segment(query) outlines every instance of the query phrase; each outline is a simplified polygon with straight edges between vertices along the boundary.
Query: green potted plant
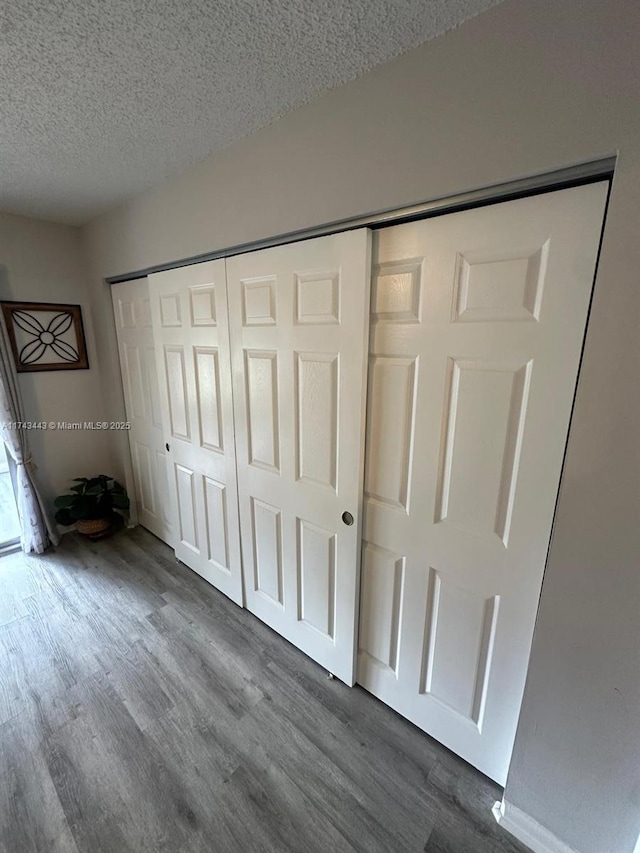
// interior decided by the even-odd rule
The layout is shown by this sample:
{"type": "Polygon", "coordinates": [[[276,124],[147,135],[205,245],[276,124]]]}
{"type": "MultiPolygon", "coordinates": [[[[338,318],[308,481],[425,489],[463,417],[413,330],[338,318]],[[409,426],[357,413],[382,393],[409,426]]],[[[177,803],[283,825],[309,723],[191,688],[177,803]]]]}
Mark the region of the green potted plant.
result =
{"type": "Polygon", "coordinates": [[[76,525],[77,530],[86,535],[97,535],[107,530],[117,517],[116,510],[125,511],[129,509],[130,501],[123,486],[111,477],[102,474],[92,478],[76,478],[72,481],[77,484],[71,487],[71,493],[57,497],[54,502],[57,509],[54,517],[58,523],[65,526],[76,525]]]}

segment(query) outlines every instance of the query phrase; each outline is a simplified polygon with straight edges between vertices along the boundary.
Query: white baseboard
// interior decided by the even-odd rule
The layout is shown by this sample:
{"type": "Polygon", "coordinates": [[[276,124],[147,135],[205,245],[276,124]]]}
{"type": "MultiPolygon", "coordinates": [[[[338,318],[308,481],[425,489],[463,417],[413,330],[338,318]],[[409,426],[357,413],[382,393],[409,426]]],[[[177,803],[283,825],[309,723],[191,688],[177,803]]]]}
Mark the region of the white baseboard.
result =
{"type": "Polygon", "coordinates": [[[516,838],[527,846],[535,853],[579,853],[575,849],[559,839],[550,831],[520,809],[503,800],[495,803],[492,809],[496,821],[516,838]]]}

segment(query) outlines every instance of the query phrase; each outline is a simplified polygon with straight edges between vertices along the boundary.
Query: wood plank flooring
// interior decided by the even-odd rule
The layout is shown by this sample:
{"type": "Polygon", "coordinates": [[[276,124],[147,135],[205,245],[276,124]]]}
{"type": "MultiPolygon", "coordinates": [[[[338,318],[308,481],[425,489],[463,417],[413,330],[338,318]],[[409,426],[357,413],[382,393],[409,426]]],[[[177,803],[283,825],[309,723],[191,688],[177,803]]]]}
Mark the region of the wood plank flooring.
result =
{"type": "Polygon", "coordinates": [[[360,688],[348,689],[248,613],[240,609],[175,560],[170,549],[140,527],[96,544],[70,533],[57,550],[37,558],[16,554],[0,559],[0,852],[5,853],[276,853],[406,853],[521,853],[526,850],[495,824],[489,810],[501,790],[360,688]]]}

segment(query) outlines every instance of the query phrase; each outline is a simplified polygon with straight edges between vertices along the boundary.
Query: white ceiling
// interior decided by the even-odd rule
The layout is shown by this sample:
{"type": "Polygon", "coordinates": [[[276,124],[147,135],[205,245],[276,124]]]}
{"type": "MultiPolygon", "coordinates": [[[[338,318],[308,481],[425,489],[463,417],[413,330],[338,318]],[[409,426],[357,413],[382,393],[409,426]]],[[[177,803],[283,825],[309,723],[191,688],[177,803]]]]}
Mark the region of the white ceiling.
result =
{"type": "Polygon", "coordinates": [[[0,210],[78,225],[145,189],[158,185],[170,175],[253,132],[306,101],[441,33],[501,1],[497,0],[13,0],[0,6],[0,210]]]}

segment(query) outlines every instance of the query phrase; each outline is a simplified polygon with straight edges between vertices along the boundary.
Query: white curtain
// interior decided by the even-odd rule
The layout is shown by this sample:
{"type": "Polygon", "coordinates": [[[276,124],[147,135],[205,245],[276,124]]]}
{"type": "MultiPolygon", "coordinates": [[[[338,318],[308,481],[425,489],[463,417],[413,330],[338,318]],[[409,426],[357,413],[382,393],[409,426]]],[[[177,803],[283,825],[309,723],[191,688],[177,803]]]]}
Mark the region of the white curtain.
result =
{"type": "Polygon", "coordinates": [[[7,334],[2,320],[0,318],[0,439],[4,442],[10,461],[15,467],[16,501],[21,530],[21,548],[27,553],[41,553],[50,545],[59,543],[60,538],[53,520],[38,492],[34,479],[34,467],[28,445],[28,431],[9,427],[13,424],[25,421],[17,378],[9,348],[7,334]]]}

